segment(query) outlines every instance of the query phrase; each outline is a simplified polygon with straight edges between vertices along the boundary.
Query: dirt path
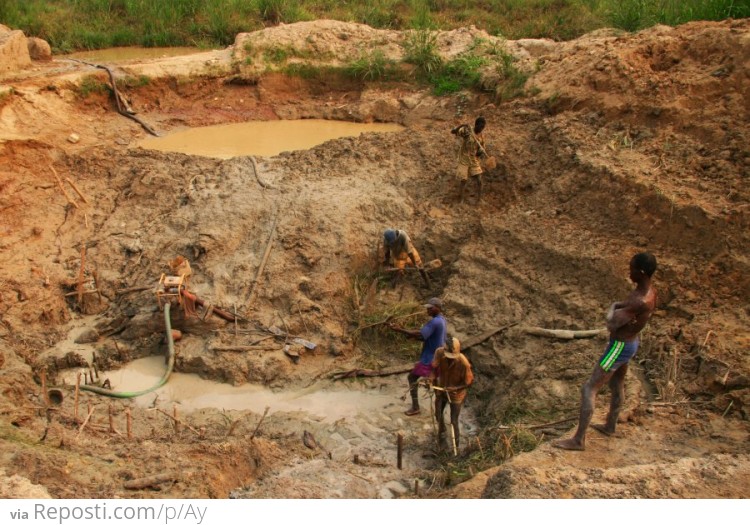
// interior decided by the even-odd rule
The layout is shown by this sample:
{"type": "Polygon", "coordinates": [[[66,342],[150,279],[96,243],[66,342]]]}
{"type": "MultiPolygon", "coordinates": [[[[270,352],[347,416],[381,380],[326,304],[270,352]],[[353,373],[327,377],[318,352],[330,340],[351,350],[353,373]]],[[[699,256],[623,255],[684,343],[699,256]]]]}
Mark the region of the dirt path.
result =
{"type": "MultiPolygon", "coordinates": [[[[487,92],[438,98],[416,84],[313,81],[259,72],[262,48],[303,41],[334,62],[378,41],[389,57],[399,57],[402,34],[330,22],[294,24],[238,37],[238,44],[228,50],[117,66],[124,78],[151,80],[121,87],[136,112],[162,132],[221,122],[305,118],[395,122],[406,127],[404,132],[337,139],[308,150],[256,159],[261,185],[249,157],[222,160],[135,148],[146,132],[136,123],[116,114],[106,91],[80,96],[87,77],[106,74],[78,63],[56,61],[4,76],[0,111],[0,339],[0,435],[0,466],[19,483],[3,485],[4,497],[18,497],[26,480],[55,497],[407,497],[416,478],[431,497],[506,457],[496,425],[537,425],[575,416],[580,388],[601,348],[603,340],[552,340],[529,336],[521,328],[599,329],[608,303],[628,292],[627,261],[639,249],[656,253],[661,302],[643,340],[629,384],[627,422],[616,440],[592,439],[591,451],[571,456],[549,450],[544,440],[569,430],[566,426],[513,434],[539,447],[458,487],[458,497],[613,497],[627,484],[627,497],[745,497],[748,449],[748,227],[747,72],[750,43],[747,20],[652,29],[632,36],[599,32],[568,43],[508,42],[519,63],[536,70],[527,83],[529,96],[500,104],[487,92]],[[77,421],[70,375],[95,363],[103,373],[165,351],[162,320],[152,290],[168,262],[181,254],[193,265],[192,290],[200,297],[243,316],[237,326],[211,317],[203,321],[176,311],[172,325],[182,331],[175,372],[278,396],[298,393],[311,399],[362,400],[364,405],[331,422],[316,409],[274,410],[260,424],[265,402],[236,411],[178,406],[179,426],[170,418],[175,402],[166,395],[153,406],[82,394],[77,421]],[[468,352],[477,373],[465,422],[472,438],[459,460],[430,456],[430,418],[403,419],[404,376],[333,384],[326,379],[333,371],[409,364],[419,350],[379,329],[355,338],[355,328],[398,310],[409,314],[433,294],[445,298],[450,330],[464,340],[497,325],[520,323],[468,352]],[[457,204],[450,127],[480,114],[488,118],[487,142],[502,164],[487,175],[486,199],[457,204]],[[414,275],[394,290],[376,282],[375,251],[384,227],[407,228],[425,260],[442,259],[428,291],[414,275]],[[282,351],[218,352],[213,346],[250,344],[273,325],[319,345],[294,364],[282,351]],[[172,482],[134,494],[123,482],[171,470],[180,473],[172,482]],[[63,404],[46,410],[41,394],[41,370],[50,386],[68,377],[63,404]],[[406,439],[406,469],[394,468],[394,433],[401,431],[406,439]],[[251,302],[247,301],[273,229],[275,240],[251,302]],[[332,455],[302,444],[305,429],[332,455]],[[77,283],[102,291],[76,298],[77,283]],[[72,203],[61,192],[50,165],[59,175],[72,203]],[[128,409],[132,419],[131,438],[124,430],[128,409]],[[110,406],[118,433],[109,431],[110,406]],[[69,177],[89,202],[75,195],[69,177]],[[94,413],[81,429],[90,403],[94,413]],[[674,483],[660,485],[666,471],[674,483]]],[[[483,35],[470,28],[440,35],[440,52],[450,57],[483,35]]]]}

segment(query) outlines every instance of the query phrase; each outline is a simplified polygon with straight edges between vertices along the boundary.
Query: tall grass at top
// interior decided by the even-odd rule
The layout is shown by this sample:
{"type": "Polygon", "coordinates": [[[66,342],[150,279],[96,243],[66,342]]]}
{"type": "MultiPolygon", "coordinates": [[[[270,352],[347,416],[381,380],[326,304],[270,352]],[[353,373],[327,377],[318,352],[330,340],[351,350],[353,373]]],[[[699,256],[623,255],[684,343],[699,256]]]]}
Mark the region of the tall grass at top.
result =
{"type": "Polygon", "coordinates": [[[729,18],[741,18],[750,16],[750,2],[744,0],[601,0],[599,7],[605,18],[612,26],[629,31],[637,31],[658,24],[662,24],[674,26],[697,20],[717,21],[729,18]]]}
{"type": "Polygon", "coordinates": [[[556,40],[567,40],[601,27],[612,26],[633,32],[657,23],[675,25],[694,20],[717,20],[750,16],[750,0],[484,0],[480,1],[454,0],[350,0],[344,2],[333,0],[0,0],[0,23],[47,40],[56,52],[126,45],[164,46],[171,45],[188,45],[208,47],[226,46],[233,43],[236,33],[257,30],[270,25],[325,18],[366,24],[379,29],[445,30],[474,25],[492,35],[515,39],[544,37],[556,40]]]}

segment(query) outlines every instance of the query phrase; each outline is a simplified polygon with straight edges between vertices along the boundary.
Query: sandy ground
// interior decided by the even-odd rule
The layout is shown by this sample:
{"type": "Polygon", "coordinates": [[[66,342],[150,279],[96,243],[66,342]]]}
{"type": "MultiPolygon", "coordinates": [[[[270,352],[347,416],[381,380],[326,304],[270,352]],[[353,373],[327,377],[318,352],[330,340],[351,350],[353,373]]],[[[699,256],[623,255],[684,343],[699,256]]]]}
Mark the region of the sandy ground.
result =
{"type": "MultiPolygon", "coordinates": [[[[137,123],[116,114],[108,93],[79,94],[87,76],[106,80],[106,72],[77,62],[54,60],[3,76],[0,115],[0,339],[0,464],[5,472],[2,497],[235,497],[413,497],[416,479],[423,497],[746,497],[748,476],[748,300],[748,169],[750,23],[741,20],[654,28],[632,36],[601,31],[564,44],[541,41],[502,42],[531,73],[528,96],[499,104],[488,94],[464,93],[439,99],[415,84],[312,81],[261,71],[262,50],[295,42],[334,64],[371,45],[398,59],[404,34],[333,22],[293,24],[242,36],[227,50],[120,64],[114,70],[123,79],[147,75],[149,83],[121,88],[139,117],[163,133],[206,124],[300,118],[395,122],[407,128],[399,133],[362,135],[268,158],[219,159],[148,151],[135,147],[147,134],[137,123]],[[414,326],[424,321],[418,305],[434,294],[444,298],[451,331],[464,341],[494,327],[518,323],[468,351],[478,377],[468,402],[462,456],[434,455],[430,415],[403,418],[404,376],[333,382],[329,375],[340,370],[409,365],[419,349],[378,329],[356,330],[393,312],[415,312],[414,326]],[[176,309],[172,325],[182,331],[174,371],[241,388],[248,385],[318,403],[313,409],[263,410],[277,398],[264,396],[241,409],[188,408],[166,394],[132,402],[81,393],[77,415],[70,377],[95,363],[102,374],[165,351],[163,321],[152,291],[170,259],[184,255],[194,268],[190,287],[198,296],[243,317],[236,327],[213,316],[203,321],[176,309]],[[586,453],[555,452],[545,441],[570,431],[578,405],[579,389],[605,344],[602,339],[562,340],[531,337],[523,328],[601,329],[607,305],[628,293],[627,260],[639,250],[651,250],[661,263],[655,279],[661,297],[628,380],[628,406],[617,438],[590,437],[586,453]],[[457,204],[451,127],[480,114],[488,118],[487,141],[501,166],[487,173],[485,199],[457,204]],[[442,259],[429,290],[412,274],[393,290],[376,268],[378,241],[385,227],[407,229],[425,260],[442,259]],[[263,352],[220,352],[216,345],[249,345],[274,326],[318,344],[295,364],[282,351],[282,344],[263,352]],[[523,435],[539,447],[501,464],[503,443],[523,435]],[[63,402],[46,409],[41,387],[43,371],[46,384],[62,388],[63,402]],[[168,479],[139,490],[126,489],[127,482],[166,472],[168,479]],[[320,412],[329,400],[352,409],[333,422],[320,412]],[[68,203],[50,169],[74,182],[88,202],[68,188],[68,203]],[[405,469],[395,467],[395,433],[405,435],[405,469]],[[254,283],[272,233],[274,238],[261,278],[254,283]],[[99,294],[70,295],[80,282],[99,294]],[[314,436],[313,449],[302,443],[305,430],[314,436]]],[[[440,53],[450,57],[488,35],[471,28],[440,35],[440,53]]],[[[604,416],[608,396],[603,395],[595,418],[604,416]]]]}

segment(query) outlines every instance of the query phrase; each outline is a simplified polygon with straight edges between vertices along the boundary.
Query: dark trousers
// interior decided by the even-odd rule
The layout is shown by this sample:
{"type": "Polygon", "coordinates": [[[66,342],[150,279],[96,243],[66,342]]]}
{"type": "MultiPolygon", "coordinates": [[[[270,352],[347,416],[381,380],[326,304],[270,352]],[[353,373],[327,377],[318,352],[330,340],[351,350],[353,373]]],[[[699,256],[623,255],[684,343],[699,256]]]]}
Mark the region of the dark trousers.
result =
{"type": "Polygon", "coordinates": [[[444,410],[446,405],[450,404],[450,418],[454,433],[456,447],[459,447],[459,423],[458,425],[459,416],[463,403],[453,403],[449,401],[449,396],[443,392],[439,392],[436,394],[435,405],[435,409],[438,426],[438,434],[440,440],[444,439],[446,427],[444,420],[444,410]]]}
{"type": "Polygon", "coordinates": [[[419,408],[418,397],[418,382],[421,377],[410,372],[407,378],[412,401],[412,408],[419,408]]]}

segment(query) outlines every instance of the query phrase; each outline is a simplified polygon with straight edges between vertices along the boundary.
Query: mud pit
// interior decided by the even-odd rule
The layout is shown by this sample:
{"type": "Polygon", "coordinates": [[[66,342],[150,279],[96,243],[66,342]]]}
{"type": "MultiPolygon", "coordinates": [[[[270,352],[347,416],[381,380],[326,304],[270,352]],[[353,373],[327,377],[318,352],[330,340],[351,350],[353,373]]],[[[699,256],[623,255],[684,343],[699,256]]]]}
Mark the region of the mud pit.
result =
{"type": "MultiPolygon", "coordinates": [[[[117,65],[125,76],[148,75],[148,84],[124,89],[138,115],[162,132],[223,123],[306,118],[401,124],[405,131],[332,140],[308,150],[255,158],[217,159],[139,149],[144,130],[116,113],[106,92],[77,96],[82,79],[104,72],[62,60],[6,75],[0,120],[3,154],[0,159],[2,384],[0,462],[9,480],[0,490],[5,498],[45,491],[53,497],[411,497],[418,478],[422,497],[744,497],[748,483],[748,195],[747,102],[750,23],[731,22],[653,29],[630,37],[601,32],[568,43],[504,42],[532,74],[526,88],[535,95],[499,104],[487,93],[438,98],[412,83],[368,84],[257,73],[245,50],[301,42],[342,59],[374,41],[396,59],[403,34],[332,22],[294,24],[238,37],[236,46],[224,51],[117,65]],[[551,450],[546,439],[569,431],[572,423],[538,427],[576,415],[579,391],[605,341],[543,339],[525,334],[524,327],[599,329],[608,303],[628,292],[627,261],[638,250],[653,251],[661,264],[655,279],[661,298],[628,381],[627,410],[615,439],[590,435],[585,454],[551,450]],[[433,295],[444,297],[450,330],[465,341],[491,328],[519,323],[467,351],[478,375],[467,406],[462,457],[432,456],[430,413],[407,419],[404,376],[332,382],[329,375],[340,370],[402,366],[414,360],[419,348],[378,329],[355,330],[395,312],[420,325],[420,304],[433,295]],[[76,423],[71,378],[95,356],[101,376],[165,353],[163,321],[152,291],[167,262],[178,254],[188,258],[193,268],[191,291],[244,319],[236,326],[211,316],[204,321],[175,311],[171,323],[181,331],[172,389],[188,374],[258,395],[241,408],[193,407],[181,392],[122,401],[82,394],[76,423]],[[487,176],[483,202],[457,205],[450,128],[479,114],[488,118],[487,140],[502,164],[487,176]],[[412,274],[395,290],[376,280],[376,247],[386,226],[409,230],[424,260],[442,259],[429,290],[412,274]],[[266,351],[216,351],[215,347],[251,344],[274,326],[318,344],[295,364],[278,348],[266,351]],[[163,472],[173,472],[176,481],[138,491],[124,489],[124,482],[163,472]],[[49,386],[65,381],[63,403],[45,411],[41,394],[42,369],[49,386]],[[67,190],[78,208],[66,201],[48,165],[77,185],[89,203],[67,190]],[[395,467],[395,432],[405,435],[405,469],[395,467]],[[72,295],[80,278],[98,294],[72,295]],[[272,234],[271,250],[260,279],[253,284],[272,234]],[[303,431],[311,432],[319,446],[310,450],[302,442],[303,431]],[[336,421],[319,409],[322,403],[335,405],[336,421]],[[537,448],[498,466],[511,452],[537,448]],[[132,418],[131,439],[124,428],[128,409],[132,418]],[[109,431],[109,410],[117,433],[109,431]]],[[[451,57],[485,34],[470,28],[440,35],[441,53],[451,57]]],[[[595,419],[605,414],[608,395],[601,396],[595,419]]]]}

